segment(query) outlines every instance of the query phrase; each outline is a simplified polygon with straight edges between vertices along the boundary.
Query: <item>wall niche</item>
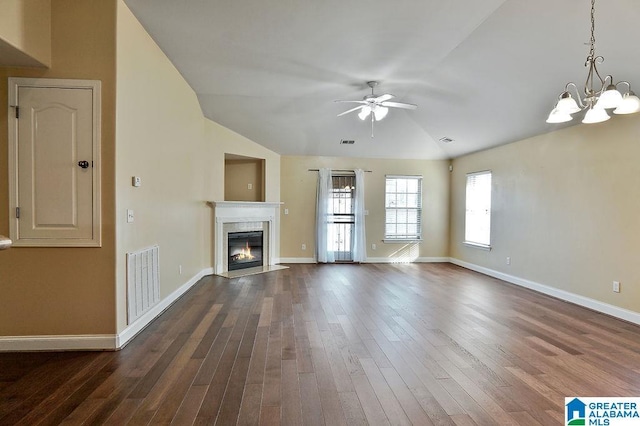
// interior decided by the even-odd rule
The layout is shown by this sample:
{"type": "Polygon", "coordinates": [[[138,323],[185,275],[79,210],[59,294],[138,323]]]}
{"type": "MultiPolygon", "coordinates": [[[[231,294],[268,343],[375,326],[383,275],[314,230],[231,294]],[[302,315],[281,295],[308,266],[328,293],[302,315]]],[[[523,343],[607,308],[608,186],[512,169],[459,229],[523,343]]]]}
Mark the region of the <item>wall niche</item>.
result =
{"type": "Polygon", "coordinates": [[[265,159],[242,156],[240,155],[225,153],[224,194],[224,201],[240,201],[265,202],[265,159]]]}

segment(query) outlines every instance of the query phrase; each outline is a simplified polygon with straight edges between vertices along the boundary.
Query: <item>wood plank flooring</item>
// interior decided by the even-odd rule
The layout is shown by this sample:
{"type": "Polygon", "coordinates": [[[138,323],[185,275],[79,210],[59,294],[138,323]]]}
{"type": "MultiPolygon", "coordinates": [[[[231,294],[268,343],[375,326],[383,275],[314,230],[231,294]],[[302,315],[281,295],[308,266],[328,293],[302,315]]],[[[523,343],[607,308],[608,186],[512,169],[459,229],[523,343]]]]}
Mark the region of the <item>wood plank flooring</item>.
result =
{"type": "Polygon", "coordinates": [[[448,264],[340,265],[291,265],[290,269],[240,278],[205,277],[120,352],[0,353],[0,425],[152,424],[287,425],[550,425],[563,423],[564,396],[640,396],[640,327],[448,264]]]}

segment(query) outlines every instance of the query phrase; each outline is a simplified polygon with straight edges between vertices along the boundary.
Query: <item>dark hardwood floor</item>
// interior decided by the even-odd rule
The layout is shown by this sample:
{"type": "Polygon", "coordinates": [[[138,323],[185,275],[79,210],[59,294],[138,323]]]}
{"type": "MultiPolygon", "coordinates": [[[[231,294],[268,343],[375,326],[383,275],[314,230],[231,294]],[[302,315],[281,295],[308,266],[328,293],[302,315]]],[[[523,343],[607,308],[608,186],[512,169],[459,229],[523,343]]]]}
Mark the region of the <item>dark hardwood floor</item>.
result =
{"type": "Polygon", "coordinates": [[[0,425],[71,424],[177,424],[236,424],[339,425],[388,424],[440,425],[563,425],[564,396],[640,396],[640,327],[493,279],[449,264],[338,265],[291,265],[291,269],[230,280],[214,276],[203,279],[120,352],[0,353],[0,425]]]}

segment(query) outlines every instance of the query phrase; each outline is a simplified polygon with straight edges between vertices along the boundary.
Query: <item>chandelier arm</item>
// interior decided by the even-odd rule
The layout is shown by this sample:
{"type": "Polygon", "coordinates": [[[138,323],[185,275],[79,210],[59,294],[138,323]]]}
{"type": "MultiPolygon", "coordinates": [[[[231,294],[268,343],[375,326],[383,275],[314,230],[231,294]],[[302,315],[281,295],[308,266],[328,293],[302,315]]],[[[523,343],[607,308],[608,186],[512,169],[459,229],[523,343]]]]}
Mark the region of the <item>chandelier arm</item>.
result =
{"type": "MultiPolygon", "coordinates": [[[[601,85],[601,89],[598,91],[596,91],[596,93],[600,93],[606,90],[607,85],[606,83],[608,79],[612,85],[613,83],[613,79],[612,75],[606,75],[604,78],[600,75],[598,70],[594,62],[594,66],[595,72],[600,81],[601,85]]],[[[601,56],[599,56],[595,58],[597,62],[598,63],[602,63],[605,59],[601,56]]]]}
{"type": "MultiPolygon", "coordinates": [[[[631,86],[629,82],[627,81],[622,81],[615,83],[616,89],[618,85],[622,84],[626,84],[628,88],[627,92],[631,92],[631,86]]],[[[613,82],[612,83],[613,85],[613,82]]]]}
{"type": "Polygon", "coordinates": [[[573,82],[570,82],[565,85],[565,89],[564,91],[568,93],[570,92],[570,87],[572,87],[573,88],[575,92],[576,98],[578,104],[581,109],[584,109],[588,106],[583,103],[583,102],[578,89],[577,85],[573,82]]]}
{"type": "Polygon", "coordinates": [[[593,71],[595,66],[593,60],[590,56],[587,60],[586,66],[588,63],[589,69],[586,80],[585,81],[584,89],[585,99],[589,98],[593,96],[593,71]]]}

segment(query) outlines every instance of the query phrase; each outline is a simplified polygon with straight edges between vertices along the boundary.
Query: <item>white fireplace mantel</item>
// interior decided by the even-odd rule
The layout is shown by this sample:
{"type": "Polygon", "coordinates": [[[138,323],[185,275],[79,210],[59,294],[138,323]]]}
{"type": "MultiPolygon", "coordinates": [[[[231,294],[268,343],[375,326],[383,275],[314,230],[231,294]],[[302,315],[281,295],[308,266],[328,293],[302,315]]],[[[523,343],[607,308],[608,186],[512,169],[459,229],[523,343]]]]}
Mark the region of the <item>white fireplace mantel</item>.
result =
{"type": "Polygon", "coordinates": [[[266,230],[265,245],[268,246],[267,255],[264,259],[264,264],[270,266],[279,263],[279,209],[283,202],[254,202],[232,201],[212,201],[208,203],[214,208],[214,249],[215,253],[214,260],[214,270],[216,274],[228,273],[225,255],[226,242],[225,229],[225,224],[238,224],[238,226],[249,226],[253,223],[262,225],[266,223],[266,230]]]}

